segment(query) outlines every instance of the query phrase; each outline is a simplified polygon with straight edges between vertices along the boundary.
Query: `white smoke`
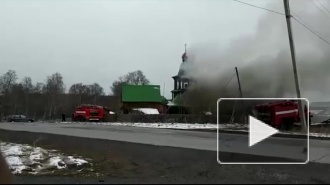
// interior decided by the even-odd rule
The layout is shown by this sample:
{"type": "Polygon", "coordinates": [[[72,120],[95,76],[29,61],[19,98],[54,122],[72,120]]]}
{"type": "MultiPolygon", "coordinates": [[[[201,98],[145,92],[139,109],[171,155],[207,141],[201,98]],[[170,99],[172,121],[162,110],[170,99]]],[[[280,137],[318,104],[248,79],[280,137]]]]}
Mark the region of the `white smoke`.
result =
{"type": "MultiPolygon", "coordinates": [[[[239,71],[244,97],[296,97],[289,43],[286,21],[284,16],[271,13],[265,12],[263,17],[260,19],[256,33],[252,35],[245,35],[234,40],[225,50],[218,47],[203,45],[196,45],[188,49],[188,61],[189,65],[185,67],[185,73],[188,77],[196,79],[200,87],[204,88],[206,93],[210,93],[216,98],[223,96],[230,96],[237,97],[238,90],[236,76],[227,87],[227,83],[235,72],[235,66],[237,66],[239,71]]],[[[326,97],[330,92],[330,52],[330,46],[325,43],[301,25],[292,19],[292,23],[297,59],[297,63],[300,81],[302,96],[307,98],[320,100],[317,97],[326,97]]],[[[330,19],[305,0],[294,1],[290,0],[290,4],[293,12],[293,16],[297,15],[305,22],[325,37],[330,39],[330,19]]],[[[280,11],[284,13],[282,1],[276,1],[271,4],[267,8],[280,11]]],[[[322,3],[330,9],[329,3],[322,1],[322,3]]],[[[188,94],[195,89],[193,88],[187,92],[188,94]]]]}

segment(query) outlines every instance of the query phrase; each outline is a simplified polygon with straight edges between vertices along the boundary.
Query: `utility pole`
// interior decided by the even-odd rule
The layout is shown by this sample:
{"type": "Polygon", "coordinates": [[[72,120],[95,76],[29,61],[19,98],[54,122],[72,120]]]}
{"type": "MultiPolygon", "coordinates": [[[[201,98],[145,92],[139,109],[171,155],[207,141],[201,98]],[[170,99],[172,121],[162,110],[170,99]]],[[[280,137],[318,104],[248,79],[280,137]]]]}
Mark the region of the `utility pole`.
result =
{"type": "MultiPolygon", "coordinates": [[[[235,67],[236,74],[239,88],[240,98],[244,98],[243,97],[241,86],[240,80],[237,67],[235,67]]],[[[242,101],[242,105],[243,113],[244,123],[246,123],[246,116],[244,102],[245,101],[241,100],[242,101]]]]}
{"type": "Polygon", "coordinates": [[[235,67],[236,74],[238,82],[239,88],[240,98],[243,98],[242,91],[241,87],[240,80],[237,67],[235,67]]]}
{"type": "MultiPolygon", "coordinates": [[[[283,0],[284,4],[285,13],[288,31],[289,41],[290,45],[291,55],[292,60],[294,77],[296,90],[297,96],[297,98],[301,98],[298,75],[296,63],[295,48],[293,40],[292,30],[291,23],[291,17],[290,11],[289,0],[283,0]]],[[[302,102],[301,100],[298,100],[298,109],[300,116],[301,123],[302,125],[303,131],[305,131],[307,130],[303,107],[302,102]]]]}

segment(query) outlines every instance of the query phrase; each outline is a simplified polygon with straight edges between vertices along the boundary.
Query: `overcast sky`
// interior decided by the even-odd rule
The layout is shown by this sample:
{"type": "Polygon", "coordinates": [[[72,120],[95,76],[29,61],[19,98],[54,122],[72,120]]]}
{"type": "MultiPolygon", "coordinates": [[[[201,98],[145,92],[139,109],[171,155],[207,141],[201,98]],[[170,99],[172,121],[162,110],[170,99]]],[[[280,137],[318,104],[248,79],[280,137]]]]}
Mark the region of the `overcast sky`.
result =
{"type": "MultiPolygon", "coordinates": [[[[60,72],[63,76],[67,89],[74,83],[89,83],[98,82],[109,93],[111,83],[120,76],[134,70],[142,70],[152,83],[163,87],[166,83],[165,95],[170,98],[170,92],[173,88],[173,81],[171,77],[177,73],[181,60],[181,56],[184,51],[184,44],[188,43],[188,51],[191,46],[201,44],[214,44],[226,46],[230,40],[243,34],[253,33],[256,28],[258,17],[266,12],[229,0],[113,0],[20,0],[0,0],[0,75],[11,69],[16,71],[20,80],[25,76],[30,76],[34,82],[44,82],[46,77],[55,72],[60,72]]],[[[250,0],[247,2],[262,6],[266,5],[266,0],[250,0]]]]}
{"type": "MultiPolygon", "coordinates": [[[[20,80],[26,76],[32,77],[33,83],[40,82],[45,82],[46,76],[59,71],[63,76],[67,89],[73,84],[81,82],[87,84],[97,82],[105,89],[106,93],[110,92],[110,86],[114,80],[130,71],[142,70],[151,82],[162,87],[166,84],[165,96],[170,98],[173,87],[173,81],[171,77],[177,74],[181,61],[181,56],[184,51],[184,44],[188,43],[188,58],[190,48],[207,47],[214,47],[213,52],[222,52],[235,40],[257,33],[259,19],[271,13],[230,0],[38,0],[0,0],[0,75],[11,69],[16,71],[20,80]]],[[[283,13],[283,5],[281,0],[241,0],[251,4],[272,9],[283,13]]],[[[293,9],[297,1],[291,1],[293,9]]]]}

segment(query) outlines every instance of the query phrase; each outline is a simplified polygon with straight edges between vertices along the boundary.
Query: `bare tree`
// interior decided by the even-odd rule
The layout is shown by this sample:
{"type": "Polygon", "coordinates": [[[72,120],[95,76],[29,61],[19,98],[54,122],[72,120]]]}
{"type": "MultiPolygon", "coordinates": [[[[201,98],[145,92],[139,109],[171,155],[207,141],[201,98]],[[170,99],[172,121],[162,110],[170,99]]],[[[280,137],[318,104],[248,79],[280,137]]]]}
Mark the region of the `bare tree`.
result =
{"type": "Polygon", "coordinates": [[[33,90],[33,86],[32,81],[30,77],[24,77],[21,83],[23,87],[24,91],[29,93],[33,90]]]}
{"type": "Polygon", "coordinates": [[[32,92],[38,94],[45,93],[44,89],[45,91],[45,84],[40,82],[37,82],[39,83],[35,83],[37,84],[33,87],[32,92]]]}
{"type": "Polygon", "coordinates": [[[91,89],[91,94],[94,95],[99,95],[97,96],[101,95],[105,95],[104,90],[98,83],[93,83],[95,84],[89,85],[90,91],[91,89]]]}
{"type": "Polygon", "coordinates": [[[9,101],[10,103],[9,97],[10,91],[11,91],[13,86],[16,82],[17,79],[17,75],[15,71],[12,70],[8,70],[4,75],[0,76],[0,95],[1,93],[3,97],[2,100],[3,100],[0,108],[0,117],[4,116],[2,115],[7,115],[9,112],[10,108],[9,101]]]}
{"type": "Polygon", "coordinates": [[[36,83],[32,83],[31,77],[25,77],[20,83],[16,83],[17,79],[16,71],[10,70],[8,72],[0,76],[0,121],[2,116],[6,116],[14,113],[25,114],[34,118],[35,119],[52,119],[56,115],[60,113],[71,114],[74,106],[79,103],[79,94],[83,94],[88,98],[84,99],[89,103],[93,102],[105,106],[114,106],[115,97],[105,96],[104,89],[97,83],[86,85],[80,83],[74,85],[69,89],[69,93],[74,95],[65,95],[65,86],[63,82],[63,78],[60,73],[55,73],[47,77],[44,84],[40,82],[36,83]]]}
{"type": "Polygon", "coordinates": [[[91,94],[91,90],[90,87],[81,83],[76,83],[78,84],[73,84],[69,89],[69,93],[72,94],[80,95],[82,94],[89,95],[91,94]]]}
{"type": "Polygon", "coordinates": [[[119,79],[113,82],[112,86],[110,88],[114,96],[120,97],[121,93],[121,89],[122,85],[126,84],[139,85],[146,85],[150,84],[150,82],[143,73],[142,71],[138,70],[137,71],[131,72],[121,77],[119,77],[119,79]]]}
{"type": "Polygon", "coordinates": [[[27,116],[29,113],[29,107],[30,93],[33,92],[34,87],[33,86],[32,81],[30,77],[25,77],[25,79],[24,77],[22,81],[21,85],[22,84],[26,100],[25,113],[27,116]]]}
{"type": "Polygon", "coordinates": [[[146,77],[141,70],[136,70],[138,71],[130,72],[124,76],[125,81],[127,84],[138,85],[146,85],[150,84],[149,80],[146,77]]]}
{"type": "Polygon", "coordinates": [[[95,84],[89,85],[89,89],[91,90],[91,95],[93,96],[94,100],[94,104],[96,104],[97,97],[100,96],[105,95],[104,90],[98,83],[93,83],[95,84]]]}
{"type": "Polygon", "coordinates": [[[58,101],[57,101],[60,94],[64,94],[65,92],[65,86],[64,84],[62,75],[59,73],[55,73],[47,77],[46,84],[44,88],[44,90],[49,97],[49,115],[48,115],[51,119],[51,117],[56,114],[58,106],[58,101]]]}
{"type": "Polygon", "coordinates": [[[76,83],[78,84],[74,84],[70,87],[69,92],[69,94],[73,94],[81,96],[80,97],[80,104],[84,103],[83,102],[83,97],[85,96],[89,96],[91,95],[91,91],[90,87],[81,83],[76,83]]]}
{"type": "Polygon", "coordinates": [[[110,88],[112,92],[113,95],[119,97],[121,93],[121,89],[122,85],[124,85],[128,83],[124,81],[123,78],[124,77],[120,77],[119,79],[113,82],[111,87],[110,88]]]}
{"type": "Polygon", "coordinates": [[[9,70],[9,71],[5,73],[5,74],[0,77],[0,89],[3,94],[9,93],[12,87],[16,82],[17,78],[17,75],[15,71],[11,70],[9,70]]]}
{"type": "Polygon", "coordinates": [[[25,93],[23,85],[20,83],[18,84],[14,84],[11,89],[10,94],[11,98],[12,96],[12,100],[11,102],[13,106],[13,113],[18,114],[22,114],[24,110],[25,98],[25,93]]]}

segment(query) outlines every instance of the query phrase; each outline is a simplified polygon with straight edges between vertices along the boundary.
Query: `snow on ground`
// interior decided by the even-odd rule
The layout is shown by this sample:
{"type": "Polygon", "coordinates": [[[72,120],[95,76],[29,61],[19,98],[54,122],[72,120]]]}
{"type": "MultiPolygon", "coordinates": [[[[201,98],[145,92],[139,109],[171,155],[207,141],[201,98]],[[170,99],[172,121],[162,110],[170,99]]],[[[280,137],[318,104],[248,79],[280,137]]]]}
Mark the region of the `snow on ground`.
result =
{"type": "Polygon", "coordinates": [[[85,160],[81,159],[70,156],[65,156],[55,150],[46,150],[39,147],[34,147],[27,145],[0,142],[0,149],[2,153],[9,165],[11,169],[14,174],[19,174],[27,172],[31,174],[35,174],[44,172],[48,170],[59,169],[57,170],[63,169],[67,169],[70,167],[82,167],[89,163],[85,160]]]}
{"type": "Polygon", "coordinates": [[[330,134],[318,133],[310,133],[310,136],[319,137],[323,137],[330,138],[330,134]]]}
{"type": "MultiPolygon", "coordinates": [[[[99,122],[63,122],[61,123],[74,124],[88,124],[101,125],[118,126],[139,127],[149,128],[168,129],[172,129],[193,130],[216,130],[217,128],[217,124],[208,123],[202,124],[194,123],[196,124],[190,123],[134,123],[122,122],[124,123],[118,122],[109,123],[99,122]]],[[[235,124],[219,124],[219,130],[224,131],[231,131],[248,132],[250,126],[243,124],[233,123],[235,124]]],[[[330,139],[330,133],[310,133],[310,136],[319,137],[329,137],[330,139]]],[[[301,135],[302,135],[302,133],[294,132],[281,132],[282,134],[301,135]]],[[[312,126],[322,125],[326,125],[327,124],[319,123],[313,123],[312,126]]]]}
{"type": "MultiPolygon", "coordinates": [[[[330,134],[322,133],[310,133],[309,136],[316,137],[325,138],[323,137],[327,138],[330,138],[330,134]]],[[[280,132],[281,134],[292,135],[299,135],[303,136],[307,134],[305,134],[297,132],[280,132]]]]}
{"type": "Polygon", "coordinates": [[[142,112],[142,113],[150,115],[151,113],[151,115],[154,114],[159,114],[159,113],[158,109],[152,108],[137,108],[132,110],[136,110],[142,112]]]}
{"type": "Polygon", "coordinates": [[[216,129],[218,125],[214,124],[194,124],[176,123],[92,123],[95,124],[107,125],[118,126],[126,126],[135,127],[154,128],[165,128],[170,129],[168,128],[175,129],[216,129]]]}
{"type": "MultiPolygon", "coordinates": [[[[120,126],[140,127],[149,128],[154,128],[175,129],[185,129],[183,130],[190,129],[217,129],[217,124],[209,123],[202,124],[196,123],[140,123],[120,122],[62,122],[60,123],[69,124],[90,124],[99,125],[120,126]]],[[[219,129],[235,129],[233,130],[242,129],[248,129],[247,125],[244,125],[236,123],[237,124],[221,124],[219,125],[219,129]]]]}

